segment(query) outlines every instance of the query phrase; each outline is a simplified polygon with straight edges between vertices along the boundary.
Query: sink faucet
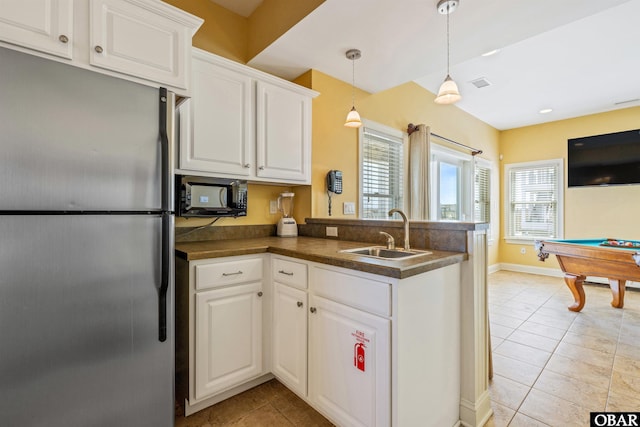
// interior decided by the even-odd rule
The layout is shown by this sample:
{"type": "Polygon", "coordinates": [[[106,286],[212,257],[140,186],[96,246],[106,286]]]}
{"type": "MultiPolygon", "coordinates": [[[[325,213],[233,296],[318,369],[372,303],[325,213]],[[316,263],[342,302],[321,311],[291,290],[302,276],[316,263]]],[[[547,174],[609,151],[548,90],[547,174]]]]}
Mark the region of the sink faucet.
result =
{"type": "Polygon", "coordinates": [[[394,208],[395,209],[391,209],[388,213],[388,216],[391,217],[394,213],[398,213],[402,218],[404,223],[404,250],[408,250],[410,249],[409,240],[409,221],[405,213],[398,209],[394,208]]]}
{"type": "Polygon", "coordinates": [[[394,248],[395,250],[395,242],[394,238],[390,234],[383,231],[378,232],[383,235],[387,238],[387,249],[393,250],[394,248]]]}

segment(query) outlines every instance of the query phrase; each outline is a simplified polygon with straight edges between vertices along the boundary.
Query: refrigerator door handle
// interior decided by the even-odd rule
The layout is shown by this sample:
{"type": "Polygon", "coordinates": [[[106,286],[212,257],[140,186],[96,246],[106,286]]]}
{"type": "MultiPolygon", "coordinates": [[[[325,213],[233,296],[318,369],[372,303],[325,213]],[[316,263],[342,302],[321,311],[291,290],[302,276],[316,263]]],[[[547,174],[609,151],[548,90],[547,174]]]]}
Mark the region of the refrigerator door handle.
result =
{"type": "Polygon", "coordinates": [[[169,92],[166,88],[161,87],[159,90],[159,125],[161,152],[161,211],[172,211],[171,200],[172,183],[171,180],[172,171],[171,158],[171,147],[173,127],[173,115],[175,98],[173,93],[169,92]]]}
{"type": "Polygon", "coordinates": [[[159,289],[159,342],[165,342],[167,338],[167,295],[170,279],[170,233],[172,232],[171,227],[171,215],[167,212],[162,212],[162,224],[161,273],[161,281],[159,289]]]}
{"type": "Polygon", "coordinates": [[[161,154],[161,203],[162,217],[161,280],[159,288],[159,341],[164,343],[167,339],[167,293],[169,288],[171,269],[171,259],[172,223],[171,219],[172,201],[172,161],[171,157],[173,129],[173,117],[175,101],[175,95],[162,86],[159,90],[159,123],[161,154]]]}

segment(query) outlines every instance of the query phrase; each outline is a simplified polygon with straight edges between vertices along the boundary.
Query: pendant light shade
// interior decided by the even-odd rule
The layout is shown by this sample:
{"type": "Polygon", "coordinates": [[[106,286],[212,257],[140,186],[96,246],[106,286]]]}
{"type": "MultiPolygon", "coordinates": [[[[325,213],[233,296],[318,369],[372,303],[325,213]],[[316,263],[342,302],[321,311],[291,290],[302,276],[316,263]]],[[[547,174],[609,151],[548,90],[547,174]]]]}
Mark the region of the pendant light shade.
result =
{"type": "Polygon", "coordinates": [[[460,100],[461,98],[457,85],[450,75],[450,62],[449,55],[450,57],[449,36],[449,16],[457,7],[459,3],[459,0],[440,0],[437,5],[438,13],[447,15],[447,75],[444,81],[441,85],[437,96],[434,101],[436,104],[452,104],[460,100]]]}
{"type": "Polygon", "coordinates": [[[355,106],[353,106],[351,110],[349,112],[347,116],[345,124],[344,124],[346,127],[357,128],[361,127],[362,125],[361,119],[359,114],[355,108],[355,106]]]}
{"type": "Polygon", "coordinates": [[[434,101],[435,103],[440,104],[452,104],[460,100],[461,98],[457,85],[448,74],[444,81],[441,85],[437,96],[434,101]]]}
{"type": "Polygon", "coordinates": [[[351,49],[346,52],[346,58],[352,61],[352,107],[347,116],[344,126],[352,128],[358,128],[362,126],[361,118],[355,107],[355,60],[361,58],[361,51],[357,49],[351,49]]]}

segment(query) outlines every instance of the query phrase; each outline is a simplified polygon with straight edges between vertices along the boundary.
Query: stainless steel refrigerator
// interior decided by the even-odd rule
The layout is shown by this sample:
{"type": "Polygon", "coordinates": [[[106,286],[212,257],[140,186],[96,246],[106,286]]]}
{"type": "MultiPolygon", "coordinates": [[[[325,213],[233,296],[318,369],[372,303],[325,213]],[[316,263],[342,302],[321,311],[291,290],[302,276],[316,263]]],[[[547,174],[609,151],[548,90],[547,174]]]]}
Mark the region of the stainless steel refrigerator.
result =
{"type": "Polygon", "coordinates": [[[137,426],[172,426],[174,422],[173,253],[172,154],[173,93],[152,88],[0,47],[0,424],[8,426],[137,426]]]}

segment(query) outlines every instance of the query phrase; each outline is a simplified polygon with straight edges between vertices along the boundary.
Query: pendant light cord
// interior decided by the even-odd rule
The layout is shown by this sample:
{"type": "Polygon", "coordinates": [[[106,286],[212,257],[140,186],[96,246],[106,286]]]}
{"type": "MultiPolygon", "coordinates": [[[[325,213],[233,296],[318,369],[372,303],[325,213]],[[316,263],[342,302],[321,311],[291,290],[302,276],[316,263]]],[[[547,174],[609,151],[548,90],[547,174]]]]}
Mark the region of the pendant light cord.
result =
{"type": "Polygon", "coordinates": [[[356,107],[355,106],[355,58],[352,58],[352,108],[356,107]]]}
{"type": "Polygon", "coordinates": [[[450,9],[450,5],[451,4],[447,3],[447,76],[451,75],[450,74],[450,58],[449,33],[449,21],[450,9]]]}

